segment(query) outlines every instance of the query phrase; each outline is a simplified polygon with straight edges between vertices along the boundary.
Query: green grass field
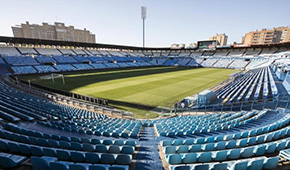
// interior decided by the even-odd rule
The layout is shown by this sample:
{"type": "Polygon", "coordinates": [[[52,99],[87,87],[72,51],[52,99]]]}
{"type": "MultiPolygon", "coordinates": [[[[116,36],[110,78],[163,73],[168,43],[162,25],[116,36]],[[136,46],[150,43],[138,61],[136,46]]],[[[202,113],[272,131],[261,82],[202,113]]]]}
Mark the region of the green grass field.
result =
{"type": "Polygon", "coordinates": [[[109,100],[109,104],[115,107],[135,113],[136,118],[146,118],[146,113],[148,113],[148,118],[152,118],[158,115],[155,113],[149,113],[148,111],[158,106],[173,107],[173,104],[188,96],[195,94],[205,89],[212,87],[229,78],[229,75],[237,71],[229,69],[205,68],[170,67],[169,67],[149,67],[145,68],[123,69],[107,70],[72,72],[64,73],[66,85],[63,85],[61,79],[56,79],[54,83],[50,80],[39,79],[40,75],[26,76],[19,77],[22,79],[26,80],[30,79],[32,82],[54,88],[81,94],[96,97],[104,98],[109,100]]]}

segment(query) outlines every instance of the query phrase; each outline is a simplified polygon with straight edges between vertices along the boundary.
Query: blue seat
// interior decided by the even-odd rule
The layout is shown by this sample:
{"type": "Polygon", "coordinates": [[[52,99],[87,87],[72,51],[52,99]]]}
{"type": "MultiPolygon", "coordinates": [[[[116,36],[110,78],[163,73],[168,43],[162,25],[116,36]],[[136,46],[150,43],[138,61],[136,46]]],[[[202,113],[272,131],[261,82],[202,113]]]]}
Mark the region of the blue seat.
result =
{"type": "Polygon", "coordinates": [[[178,146],[183,144],[183,140],[181,139],[177,139],[173,141],[172,145],[177,146],[178,146]]]}
{"type": "Polygon", "coordinates": [[[101,144],[101,141],[99,139],[93,138],[91,140],[91,144],[101,144]]]}
{"type": "Polygon", "coordinates": [[[126,168],[125,167],[117,166],[112,166],[107,169],[109,170],[126,170],[126,168]]]}
{"type": "Polygon", "coordinates": [[[27,160],[27,158],[23,156],[14,155],[5,153],[0,153],[0,167],[4,168],[4,169],[8,168],[6,169],[11,169],[19,165],[25,161],[27,160]]]}
{"type": "Polygon", "coordinates": [[[257,140],[257,138],[256,137],[252,137],[248,139],[248,145],[255,145],[257,140]]]}
{"type": "Polygon", "coordinates": [[[222,142],[215,143],[215,149],[217,150],[221,150],[225,149],[226,142],[224,141],[220,141],[222,142]]]}
{"type": "Polygon", "coordinates": [[[46,139],[38,138],[39,145],[41,146],[48,147],[49,146],[47,140],[46,139]]]}
{"type": "Polygon", "coordinates": [[[210,151],[214,150],[214,143],[207,143],[209,144],[204,144],[203,146],[203,150],[206,151],[210,151]]]}
{"type": "Polygon", "coordinates": [[[69,137],[71,138],[71,142],[75,142],[80,143],[80,141],[81,141],[79,137],[69,137]]]}
{"type": "Polygon", "coordinates": [[[191,170],[191,166],[185,165],[180,165],[182,166],[178,166],[174,167],[174,170],[191,170]]]}
{"type": "Polygon", "coordinates": [[[239,140],[237,144],[239,147],[243,147],[247,146],[247,139],[241,139],[243,140],[239,140]]]}
{"type": "Polygon", "coordinates": [[[205,138],[197,138],[196,141],[197,144],[204,144],[205,142],[205,138]]]}
{"type": "Polygon", "coordinates": [[[172,155],[168,155],[167,160],[168,163],[173,165],[178,164],[180,164],[182,161],[181,155],[177,154],[170,154],[172,155]]]}
{"type": "Polygon", "coordinates": [[[237,162],[233,164],[230,168],[230,170],[246,170],[247,168],[248,162],[246,161],[242,162],[237,162]]]}
{"type": "Polygon", "coordinates": [[[33,169],[36,170],[50,170],[50,162],[56,162],[57,160],[57,158],[42,156],[44,157],[38,157],[32,156],[30,159],[32,163],[33,169]]]}
{"type": "Polygon", "coordinates": [[[115,140],[114,145],[116,145],[121,146],[125,144],[126,143],[122,140],[115,140]]]}
{"type": "Polygon", "coordinates": [[[240,156],[243,158],[245,158],[252,157],[254,149],[254,147],[250,147],[246,148],[242,148],[240,156]]]}
{"type": "Polygon", "coordinates": [[[96,145],[95,151],[101,153],[107,153],[108,151],[107,146],[103,145],[96,145]]]}
{"type": "Polygon", "coordinates": [[[43,152],[42,148],[40,147],[31,145],[30,147],[31,153],[33,156],[39,156],[39,157],[44,155],[43,152]]]}
{"type": "Polygon", "coordinates": [[[185,153],[187,154],[183,154],[182,161],[183,163],[188,164],[195,163],[197,160],[197,154],[195,153],[185,153]]]}
{"type": "Polygon", "coordinates": [[[262,135],[258,137],[257,138],[257,143],[260,144],[264,142],[265,138],[265,137],[266,136],[262,135]]]}
{"type": "Polygon", "coordinates": [[[26,155],[31,155],[30,146],[26,144],[19,143],[19,150],[21,154],[26,155]]]}
{"type": "Polygon", "coordinates": [[[84,137],[80,139],[81,141],[81,143],[91,143],[91,140],[88,138],[84,138],[84,137]]]}
{"type": "Polygon", "coordinates": [[[111,153],[120,153],[121,151],[120,146],[114,145],[110,145],[109,148],[108,152],[111,153]]]}
{"type": "Polygon", "coordinates": [[[59,141],[60,148],[65,149],[70,149],[71,147],[70,143],[65,141],[59,141]]]}
{"type": "Polygon", "coordinates": [[[187,145],[182,145],[178,147],[176,152],[179,153],[187,153],[189,150],[189,146],[187,145]]]}
{"type": "Polygon", "coordinates": [[[194,139],[187,139],[184,141],[184,145],[192,145],[194,143],[194,139]]]}
{"type": "Polygon", "coordinates": [[[189,152],[200,152],[202,149],[200,144],[196,144],[198,145],[193,145],[189,148],[189,152]]]}
{"type": "Polygon", "coordinates": [[[273,158],[269,158],[264,161],[264,163],[263,168],[266,169],[274,169],[278,166],[279,158],[280,157],[271,157],[273,158]]]}
{"type": "Polygon", "coordinates": [[[43,152],[44,156],[55,157],[56,157],[57,153],[56,155],[56,150],[52,148],[43,148],[43,152]]]}
{"type": "Polygon", "coordinates": [[[113,143],[113,141],[109,139],[105,139],[105,141],[104,139],[102,144],[107,145],[112,145],[113,143]]]}
{"type": "Polygon", "coordinates": [[[19,153],[20,152],[19,147],[20,146],[16,143],[12,142],[9,142],[7,143],[9,148],[10,152],[15,153],[19,153]]]}
{"type": "Polygon", "coordinates": [[[261,156],[265,154],[266,150],[266,145],[260,145],[255,147],[253,152],[255,156],[261,156]]]}
{"type": "Polygon", "coordinates": [[[197,156],[198,163],[199,162],[203,162],[201,163],[210,162],[212,158],[212,152],[202,152],[204,153],[199,153],[197,156]]]}
{"type": "Polygon", "coordinates": [[[71,142],[71,149],[74,150],[80,151],[83,150],[83,145],[79,143],[75,142],[71,142]]]}
{"type": "Polygon", "coordinates": [[[265,141],[268,142],[272,141],[273,135],[273,133],[270,133],[266,135],[266,137],[265,141]]]}
{"type": "Polygon", "coordinates": [[[70,160],[70,152],[69,152],[65,150],[59,150],[55,151],[57,152],[57,157],[59,160],[63,160],[66,161],[70,160]]]}
{"type": "Polygon", "coordinates": [[[59,146],[60,146],[58,141],[52,139],[48,139],[48,146],[50,147],[59,148],[59,146]]]}
{"type": "Polygon", "coordinates": [[[223,161],[227,159],[227,155],[228,151],[224,150],[220,151],[218,151],[214,153],[212,157],[214,161],[223,161]]]}
{"type": "Polygon", "coordinates": [[[116,164],[124,165],[128,165],[131,164],[131,157],[128,155],[117,155],[116,162],[116,164]]]}
{"type": "Polygon", "coordinates": [[[240,156],[241,149],[232,149],[228,151],[228,159],[238,159],[240,156]]]}
{"type": "Polygon", "coordinates": [[[284,141],[282,142],[277,144],[276,147],[276,151],[279,151],[285,149],[286,145],[286,141],[284,141]]]}
{"type": "Polygon", "coordinates": [[[83,162],[85,159],[85,154],[81,152],[77,152],[74,151],[70,152],[71,156],[71,160],[74,162],[83,162]]]}
{"type": "Polygon", "coordinates": [[[199,164],[194,166],[194,170],[209,170],[209,165],[207,164],[199,164]]]}
{"type": "Polygon", "coordinates": [[[134,146],[136,146],[136,142],[132,140],[129,140],[125,142],[125,145],[134,146]]]}
{"type": "Polygon", "coordinates": [[[91,164],[82,163],[79,163],[75,164],[70,164],[69,166],[69,170],[88,170],[90,165],[91,164]]]}
{"type": "Polygon", "coordinates": [[[276,148],[276,143],[269,143],[271,144],[267,144],[266,147],[266,153],[271,153],[275,152],[276,148]]]}
{"type": "Polygon", "coordinates": [[[95,151],[95,146],[91,144],[85,143],[83,145],[83,150],[86,151],[91,152],[95,151]]]}
{"type": "Polygon", "coordinates": [[[108,164],[113,164],[115,161],[115,155],[111,154],[108,154],[105,153],[101,154],[101,161],[100,159],[101,163],[108,164]]]}
{"type": "Polygon", "coordinates": [[[0,141],[0,149],[6,151],[10,150],[9,149],[8,145],[6,141],[1,141],[1,138],[0,141]]]}
{"type": "Polygon", "coordinates": [[[92,153],[89,152],[85,153],[86,162],[91,163],[99,163],[100,161],[100,159],[99,154],[95,153],[92,153]]]}
{"type": "Polygon", "coordinates": [[[227,149],[231,149],[236,147],[236,141],[232,140],[234,141],[230,141],[226,142],[226,147],[227,149]]]}
{"type": "Polygon", "coordinates": [[[58,162],[50,162],[50,169],[55,170],[69,170],[69,165],[74,164],[71,162],[60,161],[58,162]]]}
{"type": "Polygon", "coordinates": [[[123,146],[121,150],[121,153],[126,154],[133,154],[134,152],[134,148],[131,146],[123,146]]]}
{"type": "Polygon", "coordinates": [[[217,164],[213,164],[210,168],[210,170],[227,170],[227,168],[228,164],[226,163],[215,163],[217,164]]]}
{"type": "Polygon", "coordinates": [[[96,165],[91,165],[89,166],[89,170],[106,170],[110,167],[108,165],[94,164],[96,165]]]}
{"type": "Polygon", "coordinates": [[[166,146],[165,149],[165,154],[172,154],[176,153],[176,146],[166,146]]]}
{"type": "Polygon", "coordinates": [[[250,161],[248,165],[248,169],[246,170],[262,170],[263,168],[263,166],[264,158],[260,158],[262,159],[256,159],[252,161],[250,161]]]}

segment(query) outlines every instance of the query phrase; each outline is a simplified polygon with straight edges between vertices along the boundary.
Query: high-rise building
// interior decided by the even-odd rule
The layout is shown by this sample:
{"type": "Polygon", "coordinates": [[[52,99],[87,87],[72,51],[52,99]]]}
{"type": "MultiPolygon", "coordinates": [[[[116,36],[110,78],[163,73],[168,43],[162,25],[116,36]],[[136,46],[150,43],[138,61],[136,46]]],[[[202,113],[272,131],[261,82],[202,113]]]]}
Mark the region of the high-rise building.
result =
{"type": "Polygon", "coordinates": [[[268,44],[285,42],[289,42],[290,40],[290,28],[288,27],[276,27],[278,28],[268,29],[263,29],[250,32],[245,34],[244,38],[242,43],[246,45],[259,44],[268,44]]]}
{"type": "Polygon", "coordinates": [[[94,43],[96,42],[96,38],[94,34],[92,34],[89,30],[83,29],[84,30],[79,29],[75,29],[74,26],[65,26],[65,23],[55,22],[53,26],[47,23],[42,23],[42,25],[33,24],[29,24],[29,22],[25,23],[18,26],[12,26],[12,30],[15,38],[16,37],[27,38],[40,39],[55,40],[68,41],[79,42],[94,43]]]}
{"type": "Polygon", "coordinates": [[[208,38],[211,40],[215,40],[219,43],[217,44],[222,46],[224,45],[227,45],[227,41],[228,37],[229,36],[225,35],[225,33],[221,34],[216,34],[215,36],[208,38]]]}

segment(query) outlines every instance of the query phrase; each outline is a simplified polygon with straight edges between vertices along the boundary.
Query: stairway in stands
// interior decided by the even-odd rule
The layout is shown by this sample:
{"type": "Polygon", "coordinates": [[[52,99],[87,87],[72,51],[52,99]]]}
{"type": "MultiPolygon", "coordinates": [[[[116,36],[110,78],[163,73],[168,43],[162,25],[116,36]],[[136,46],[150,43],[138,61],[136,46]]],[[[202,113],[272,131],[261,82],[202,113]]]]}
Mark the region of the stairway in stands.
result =
{"type": "Polygon", "coordinates": [[[156,139],[154,132],[154,128],[152,127],[143,127],[143,129],[141,133],[139,138],[140,142],[139,141],[140,147],[136,156],[136,170],[161,170],[163,169],[161,160],[159,156],[158,149],[158,142],[156,139]]]}

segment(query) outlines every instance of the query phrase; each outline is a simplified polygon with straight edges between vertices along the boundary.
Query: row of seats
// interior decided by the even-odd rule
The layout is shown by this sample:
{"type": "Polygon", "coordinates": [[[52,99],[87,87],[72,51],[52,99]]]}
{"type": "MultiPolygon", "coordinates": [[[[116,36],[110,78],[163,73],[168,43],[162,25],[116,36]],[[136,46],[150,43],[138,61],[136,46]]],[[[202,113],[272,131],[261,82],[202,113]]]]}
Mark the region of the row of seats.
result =
{"type": "Polygon", "coordinates": [[[226,161],[218,163],[208,163],[202,164],[186,165],[170,166],[170,170],[254,170],[271,169],[275,169],[277,166],[279,161],[279,157],[268,157],[270,158],[264,157],[256,157],[258,158],[244,159],[232,161],[226,161]]]}
{"type": "MultiPolygon", "coordinates": [[[[169,140],[164,140],[160,142],[160,143],[162,147],[171,146],[193,145],[196,144],[204,144],[217,142],[225,142],[234,140],[237,141],[241,141],[241,139],[245,139],[247,140],[251,138],[255,137],[259,139],[263,134],[268,136],[270,136],[265,138],[267,142],[269,137],[269,140],[271,135],[274,139],[278,139],[279,135],[281,135],[280,131],[275,131],[278,130],[284,127],[290,123],[290,115],[288,114],[282,118],[279,120],[265,126],[260,127],[255,129],[247,130],[241,131],[243,132],[238,132],[229,134],[213,136],[205,137],[201,137],[193,139],[193,138],[182,140],[183,139],[169,140]],[[275,133],[270,133],[270,132],[274,132],[275,133]]],[[[285,131],[282,129],[283,133],[287,135],[289,135],[289,130],[285,131]]]]}
{"type": "Polygon", "coordinates": [[[31,144],[27,144],[13,141],[5,139],[0,139],[0,149],[1,151],[10,152],[17,154],[21,154],[29,156],[46,156],[55,157],[62,161],[83,162],[94,163],[115,164],[119,164],[126,165],[131,164],[132,158],[132,156],[127,154],[119,154],[103,153],[87,152],[81,151],[77,151],[65,149],[56,148],[48,147],[44,147],[31,144]]]}
{"type": "Polygon", "coordinates": [[[58,161],[56,158],[52,157],[42,156],[44,157],[36,157],[34,156],[30,158],[32,163],[33,169],[50,170],[129,170],[129,167],[124,165],[112,165],[112,166],[108,164],[98,164],[80,163],[76,163],[64,161],[58,161]]]}
{"type": "Polygon", "coordinates": [[[215,162],[219,162],[229,160],[234,160],[244,158],[249,158],[255,156],[262,156],[265,154],[277,152],[290,147],[290,146],[289,138],[278,141],[269,143],[261,144],[254,146],[247,147],[234,149],[223,150],[217,151],[197,152],[181,154],[167,154],[166,157],[166,161],[170,164],[176,165],[177,164],[190,164],[200,162],[198,163],[215,162]]]}

